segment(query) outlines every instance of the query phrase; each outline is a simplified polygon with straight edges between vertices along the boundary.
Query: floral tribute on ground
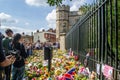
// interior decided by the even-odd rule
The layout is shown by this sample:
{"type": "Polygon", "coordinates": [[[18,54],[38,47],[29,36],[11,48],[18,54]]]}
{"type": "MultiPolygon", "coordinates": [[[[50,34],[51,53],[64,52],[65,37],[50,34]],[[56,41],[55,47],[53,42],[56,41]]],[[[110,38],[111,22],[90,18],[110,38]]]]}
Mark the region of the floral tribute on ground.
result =
{"type": "Polygon", "coordinates": [[[84,67],[84,66],[80,63],[79,58],[80,57],[72,55],[65,51],[64,52],[60,50],[54,50],[53,52],[52,63],[50,72],[48,72],[48,61],[46,60],[44,60],[44,55],[42,50],[34,50],[34,54],[27,59],[26,62],[26,73],[25,71],[26,80],[97,80],[96,73],[94,72],[90,73],[89,69],[84,67]]]}

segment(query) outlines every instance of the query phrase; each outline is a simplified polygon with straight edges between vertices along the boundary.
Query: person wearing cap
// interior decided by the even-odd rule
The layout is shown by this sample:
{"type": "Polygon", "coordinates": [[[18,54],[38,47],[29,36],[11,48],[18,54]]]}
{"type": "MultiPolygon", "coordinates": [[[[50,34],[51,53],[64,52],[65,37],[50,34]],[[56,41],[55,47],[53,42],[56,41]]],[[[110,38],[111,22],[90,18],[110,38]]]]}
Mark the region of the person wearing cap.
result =
{"type": "Polygon", "coordinates": [[[5,57],[4,53],[3,53],[2,40],[3,37],[1,33],[0,34],[0,80],[4,80],[4,67],[11,65],[15,60],[15,57],[11,55],[5,57]]]}
{"type": "MultiPolygon", "coordinates": [[[[9,55],[8,52],[10,50],[12,50],[12,45],[11,47],[12,41],[13,31],[11,29],[7,29],[5,30],[6,36],[7,37],[3,38],[3,47],[5,54],[5,56],[9,55]]],[[[10,80],[11,72],[11,65],[6,67],[5,66],[5,70],[6,80],[10,80]]]]}

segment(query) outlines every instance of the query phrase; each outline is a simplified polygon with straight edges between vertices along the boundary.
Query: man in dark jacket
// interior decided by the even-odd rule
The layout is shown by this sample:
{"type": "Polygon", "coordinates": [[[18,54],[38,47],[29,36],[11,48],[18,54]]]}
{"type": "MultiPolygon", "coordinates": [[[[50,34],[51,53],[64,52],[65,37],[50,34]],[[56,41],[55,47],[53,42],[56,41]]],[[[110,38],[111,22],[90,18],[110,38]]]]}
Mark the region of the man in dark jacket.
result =
{"type": "Polygon", "coordinates": [[[11,55],[5,57],[3,53],[2,44],[2,34],[0,32],[0,80],[4,80],[4,67],[5,67],[12,64],[15,60],[15,57],[11,55]]]}
{"type": "MultiPolygon", "coordinates": [[[[11,44],[12,44],[13,31],[10,29],[6,29],[5,34],[6,32],[6,36],[7,37],[3,38],[3,47],[5,52],[5,56],[9,55],[7,54],[9,50],[12,50],[11,44]]],[[[11,65],[6,67],[5,66],[5,70],[6,80],[10,80],[11,72],[11,65]]]]}

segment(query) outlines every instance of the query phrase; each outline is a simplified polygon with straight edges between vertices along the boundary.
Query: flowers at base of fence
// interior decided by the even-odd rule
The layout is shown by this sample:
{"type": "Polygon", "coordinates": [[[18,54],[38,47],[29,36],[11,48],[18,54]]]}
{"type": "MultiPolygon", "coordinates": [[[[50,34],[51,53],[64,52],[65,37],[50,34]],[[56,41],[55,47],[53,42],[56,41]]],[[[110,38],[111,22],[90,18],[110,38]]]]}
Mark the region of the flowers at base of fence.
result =
{"type": "Polygon", "coordinates": [[[87,69],[81,65],[81,61],[80,63],[77,58],[75,60],[75,56],[70,56],[66,53],[62,53],[62,51],[59,52],[54,54],[54,56],[51,62],[52,62],[51,69],[50,73],[49,71],[48,73],[48,65],[45,64],[47,64],[46,61],[45,62],[41,56],[37,56],[37,54],[40,54],[38,55],[43,54],[36,51],[35,55],[34,55],[28,59],[29,63],[30,64],[26,64],[26,75],[28,78],[28,80],[86,80],[90,77],[87,76],[89,76],[89,72],[88,69],[87,69]]]}
{"type": "Polygon", "coordinates": [[[79,68],[78,74],[81,74],[88,77],[90,73],[89,69],[84,67],[80,67],[82,68],[79,68]]]}
{"type": "Polygon", "coordinates": [[[96,80],[97,76],[97,75],[93,70],[89,77],[89,80],[96,80]]]}

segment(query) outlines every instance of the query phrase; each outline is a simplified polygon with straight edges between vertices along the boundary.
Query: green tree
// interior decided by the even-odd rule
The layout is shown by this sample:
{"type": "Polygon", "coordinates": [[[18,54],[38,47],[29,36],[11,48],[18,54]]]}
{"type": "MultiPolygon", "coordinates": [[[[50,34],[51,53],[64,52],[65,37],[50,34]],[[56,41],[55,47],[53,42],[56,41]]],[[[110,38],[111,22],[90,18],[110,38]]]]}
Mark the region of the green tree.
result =
{"type": "MultiPolygon", "coordinates": [[[[63,0],[48,0],[47,2],[50,6],[54,6],[57,5],[55,6],[61,5],[63,0]]],[[[71,1],[73,0],[69,0],[71,1]]]]}

